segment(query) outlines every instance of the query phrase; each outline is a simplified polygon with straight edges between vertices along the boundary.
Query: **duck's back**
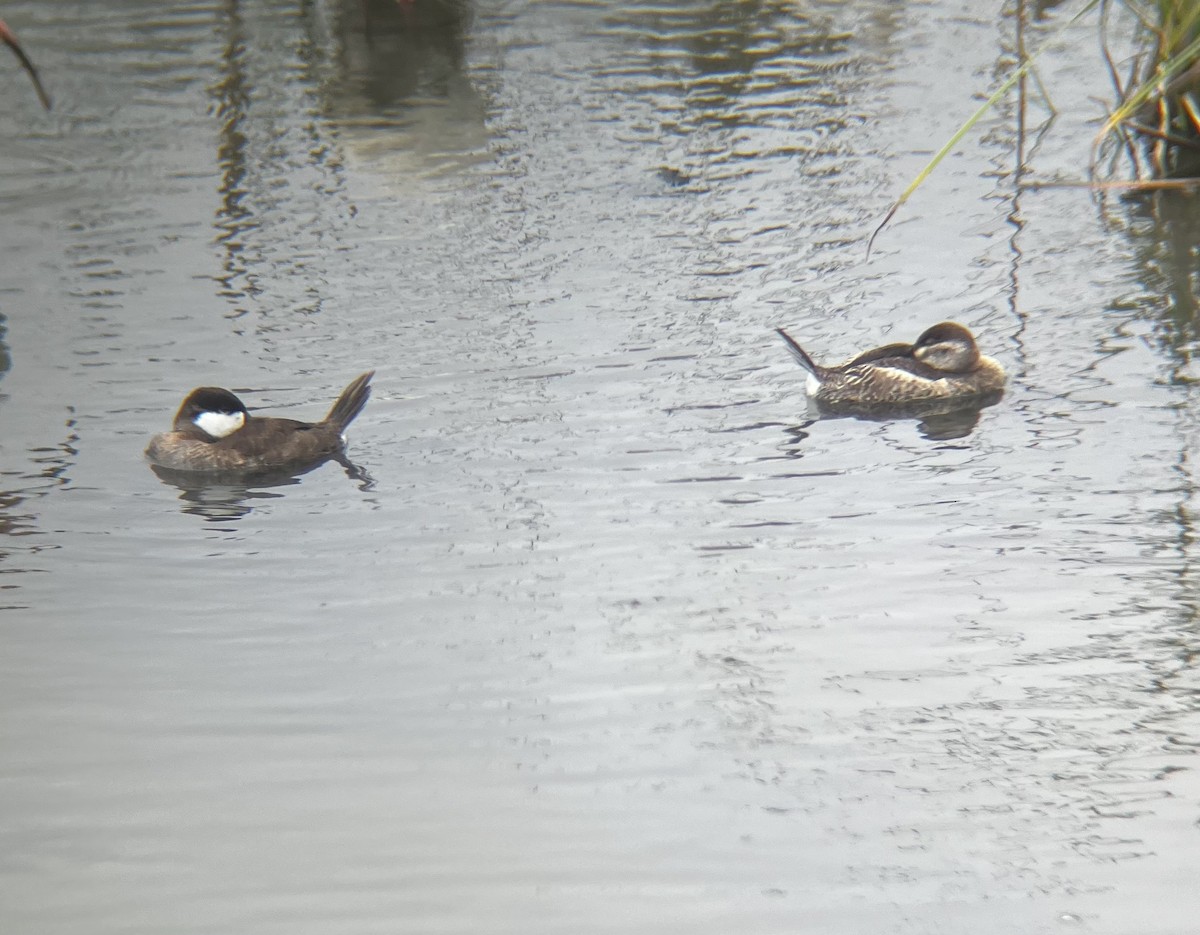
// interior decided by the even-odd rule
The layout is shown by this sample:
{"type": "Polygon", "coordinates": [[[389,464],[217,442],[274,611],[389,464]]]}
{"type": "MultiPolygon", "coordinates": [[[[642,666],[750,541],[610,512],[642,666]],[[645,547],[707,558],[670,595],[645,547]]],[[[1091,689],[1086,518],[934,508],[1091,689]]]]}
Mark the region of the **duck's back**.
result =
{"type": "Polygon", "coordinates": [[[821,404],[870,408],[883,407],[921,401],[982,396],[1002,389],[1004,382],[1003,370],[997,362],[981,355],[977,368],[965,373],[949,372],[932,367],[909,355],[895,354],[896,349],[905,349],[907,345],[891,345],[867,352],[828,372],[814,397],[821,404]]]}

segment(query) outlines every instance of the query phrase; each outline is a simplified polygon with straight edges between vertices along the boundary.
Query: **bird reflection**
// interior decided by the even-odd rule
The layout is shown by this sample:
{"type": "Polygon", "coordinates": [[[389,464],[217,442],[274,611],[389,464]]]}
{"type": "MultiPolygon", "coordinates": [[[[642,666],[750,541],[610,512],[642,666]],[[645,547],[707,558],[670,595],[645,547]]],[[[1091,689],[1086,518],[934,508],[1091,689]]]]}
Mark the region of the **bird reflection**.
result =
{"type": "Polygon", "coordinates": [[[262,472],[250,476],[234,474],[185,472],[173,470],[152,464],[150,468],[164,484],[179,488],[182,512],[209,520],[226,521],[238,520],[252,512],[257,501],[280,499],[286,494],[278,489],[298,485],[303,475],[311,472],[329,461],[334,461],[342,467],[347,477],[363,492],[374,488],[375,481],[363,468],[343,457],[334,457],[308,466],[302,471],[262,472]]]}
{"type": "Polygon", "coordinates": [[[1003,397],[1003,391],[996,391],[965,402],[961,400],[932,400],[919,404],[913,404],[886,412],[867,414],[856,414],[851,417],[866,421],[916,421],[919,434],[930,440],[941,441],[965,437],[975,430],[984,409],[994,405],[1003,397]]]}
{"type": "Polygon", "coordinates": [[[995,399],[990,402],[950,411],[928,415],[918,421],[917,430],[924,438],[934,441],[942,441],[966,437],[974,431],[979,422],[983,409],[998,402],[1001,394],[997,394],[995,399]]]}
{"type": "Polygon", "coordinates": [[[1003,397],[1003,390],[964,401],[940,399],[889,407],[884,411],[846,413],[822,411],[819,406],[810,402],[808,412],[811,419],[799,429],[789,429],[793,444],[808,436],[807,430],[815,421],[846,418],[872,422],[916,421],[918,433],[930,441],[943,441],[966,437],[977,427],[984,409],[994,405],[1003,397]]]}

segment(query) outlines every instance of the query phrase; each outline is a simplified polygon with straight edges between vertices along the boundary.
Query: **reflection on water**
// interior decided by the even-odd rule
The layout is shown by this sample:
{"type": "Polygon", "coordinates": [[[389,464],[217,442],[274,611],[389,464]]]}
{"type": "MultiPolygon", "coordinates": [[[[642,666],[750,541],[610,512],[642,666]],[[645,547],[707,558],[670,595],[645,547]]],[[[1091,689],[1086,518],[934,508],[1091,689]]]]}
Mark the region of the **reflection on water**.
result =
{"type": "Polygon", "coordinates": [[[967,407],[957,410],[924,416],[918,423],[918,431],[926,438],[933,441],[942,441],[966,437],[978,426],[982,411],[987,405],[994,405],[994,402],[978,406],[967,407]]]}
{"type": "MultiPolygon", "coordinates": [[[[0,480],[6,489],[0,490],[0,580],[5,581],[0,590],[17,591],[26,575],[44,570],[34,564],[34,557],[41,552],[58,548],[40,527],[38,501],[71,485],[71,471],[75,468],[79,453],[78,444],[80,439],[76,418],[71,414],[66,423],[66,437],[56,445],[37,445],[24,452],[27,463],[20,469],[0,469],[0,480]]],[[[14,609],[25,606],[5,601],[2,609],[14,609]]],[[[15,404],[0,393],[0,407],[15,404]]]]}
{"type": "Polygon", "coordinates": [[[245,64],[247,45],[240,3],[227,4],[223,25],[224,33],[220,60],[222,75],[210,90],[217,102],[217,117],[221,125],[216,157],[221,173],[218,191],[221,199],[217,217],[217,242],[224,247],[223,269],[216,279],[222,287],[222,294],[237,306],[236,316],[247,311],[238,301],[257,291],[247,279],[247,262],[254,258],[243,256],[248,235],[258,226],[248,190],[247,116],[250,100],[245,64]]]}
{"type": "MultiPolygon", "coordinates": [[[[256,501],[279,499],[285,495],[255,486],[244,486],[214,482],[210,484],[197,484],[196,478],[172,477],[171,473],[152,465],[155,473],[166,483],[179,488],[182,513],[214,521],[225,521],[241,519],[252,511],[256,501]]],[[[299,483],[299,479],[292,478],[265,484],[265,487],[292,485],[299,483]]]]}
{"type": "Polygon", "coordinates": [[[12,361],[9,347],[6,340],[6,317],[0,312],[0,380],[2,380],[5,374],[11,369],[12,361]]]}
{"type": "Polygon", "coordinates": [[[252,512],[255,500],[278,499],[285,494],[272,492],[271,488],[289,487],[300,483],[302,477],[331,462],[340,465],[348,479],[355,483],[358,489],[365,492],[374,489],[375,480],[361,467],[344,456],[336,456],[308,465],[299,471],[259,472],[248,478],[245,474],[212,472],[203,474],[174,470],[153,464],[148,467],[166,484],[180,489],[184,513],[214,520],[238,519],[252,512]]]}
{"type": "Polygon", "coordinates": [[[344,81],[355,83],[380,113],[390,105],[416,98],[449,98],[464,79],[465,44],[472,19],[472,8],[469,0],[422,0],[418,2],[396,2],[392,0],[351,1],[340,4],[336,31],[341,44],[344,81]]]}
{"type": "Polygon", "coordinates": [[[13,564],[14,557],[22,553],[31,553],[35,550],[25,546],[21,541],[22,537],[35,535],[37,514],[34,504],[24,505],[29,495],[23,491],[0,490],[0,591],[6,592],[0,603],[0,611],[20,609],[28,605],[16,602],[13,593],[20,589],[21,576],[40,570],[29,564],[13,564]]]}
{"type": "Polygon", "coordinates": [[[623,82],[623,92],[636,98],[664,97],[660,132],[685,138],[704,130],[688,164],[667,167],[681,179],[695,177],[698,158],[707,163],[733,161],[744,171],[754,171],[751,159],[768,155],[810,159],[829,147],[825,141],[857,119],[834,85],[821,77],[848,65],[847,42],[852,36],[837,27],[833,19],[785,2],[744,0],[735,3],[721,2],[667,6],[659,4],[624,4],[606,14],[605,33],[628,41],[628,60],[605,76],[623,82]],[[795,121],[796,113],[806,113],[807,120],[795,121]],[[772,131],[786,129],[786,135],[776,136],[772,131]]]}
{"type": "Polygon", "coordinates": [[[658,73],[686,77],[685,90],[699,95],[706,86],[722,94],[723,100],[710,94],[704,114],[724,124],[738,96],[766,88],[768,78],[775,79],[776,91],[800,81],[813,87],[807,102],[823,92],[813,82],[804,80],[816,62],[831,55],[844,54],[852,34],[838,27],[834,19],[781,0],[718,0],[714,2],[671,6],[655,3],[629,3],[606,13],[606,32],[625,35],[633,49],[658,64],[658,73]],[[787,62],[806,66],[790,76],[780,67],[787,62]]]}
{"type": "Polygon", "coordinates": [[[471,0],[424,0],[398,3],[393,0],[342,0],[335,9],[334,32],[337,43],[336,74],[325,87],[326,110],[346,142],[357,154],[387,161],[396,173],[442,171],[460,168],[487,157],[488,134],[485,125],[485,103],[465,67],[467,45],[474,17],[471,0]]]}
{"type": "Polygon", "coordinates": [[[899,422],[916,421],[918,430],[922,436],[930,440],[948,440],[967,436],[978,426],[983,410],[997,404],[1004,396],[1003,390],[964,400],[928,400],[901,405],[890,405],[874,411],[856,411],[823,406],[809,401],[809,407],[825,419],[849,418],[877,422],[899,422]]]}
{"type": "Polygon", "coordinates": [[[1123,198],[1138,229],[1137,247],[1144,293],[1135,299],[1162,310],[1161,316],[1164,344],[1171,349],[1179,364],[1180,375],[1186,382],[1200,379],[1194,360],[1200,344],[1200,304],[1197,300],[1200,280],[1200,194],[1186,190],[1129,193],[1123,198]]]}

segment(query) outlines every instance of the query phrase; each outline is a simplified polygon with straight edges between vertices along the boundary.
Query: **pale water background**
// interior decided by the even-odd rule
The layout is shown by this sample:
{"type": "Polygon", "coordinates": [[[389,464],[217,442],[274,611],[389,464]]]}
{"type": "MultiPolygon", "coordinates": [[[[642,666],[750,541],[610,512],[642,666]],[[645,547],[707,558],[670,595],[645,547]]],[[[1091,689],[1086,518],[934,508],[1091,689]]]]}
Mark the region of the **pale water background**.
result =
{"type": "MultiPolygon", "coordinates": [[[[49,933],[465,933],[1192,934],[1200,917],[1200,661],[1195,530],[1197,203],[1187,196],[1094,198],[1081,188],[1016,190],[1016,103],[997,109],[905,208],[866,262],[864,239],[898,193],[1012,61],[1013,22],[992,4],[863,2],[487,2],[444,8],[334,2],[179,3],[8,1],[2,14],[34,55],[57,106],[45,115],[11,55],[0,56],[0,308],[5,329],[0,394],[0,932],[49,933]],[[267,410],[315,420],[356,372],[377,367],[376,394],[351,433],[351,455],[374,483],[355,482],[332,463],[287,487],[182,491],[158,481],[140,454],[192,385],[217,382],[267,410]],[[964,435],[902,422],[811,421],[798,372],[772,330],[785,324],[821,359],[915,334],[945,317],[967,322],[1012,374],[1009,394],[964,435]]],[[[1046,110],[1030,105],[1029,178],[1082,178],[1106,83],[1091,19],[1067,30],[1040,70],[1062,116],[1035,140],[1046,110]]],[[[1030,41],[1054,34],[1068,13],[1053,8],[1030,41]]]]}

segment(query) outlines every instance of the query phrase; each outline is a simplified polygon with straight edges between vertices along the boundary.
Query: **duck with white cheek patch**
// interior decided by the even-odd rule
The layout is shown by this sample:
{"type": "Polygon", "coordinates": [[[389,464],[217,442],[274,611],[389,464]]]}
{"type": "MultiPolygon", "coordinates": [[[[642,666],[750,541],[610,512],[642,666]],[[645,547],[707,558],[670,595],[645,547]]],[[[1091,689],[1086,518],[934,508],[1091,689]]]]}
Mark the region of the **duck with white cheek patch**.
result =
{"type": "Polygon", "coordinates": [[[155,465],[172,471],[219,474],[249,474],[302,469],[342,454],[345,444],[344,431],[363,409],[370,395],[370,383],[374,370],[359,376],[347,386],[323,420],[313,423],[274,417],[252,417],[238,397],[228,390],[216,387],[199,387],[186,397],[176,414],[172,431],[154,435],[146,450],[147,458],[155,465]]]}

